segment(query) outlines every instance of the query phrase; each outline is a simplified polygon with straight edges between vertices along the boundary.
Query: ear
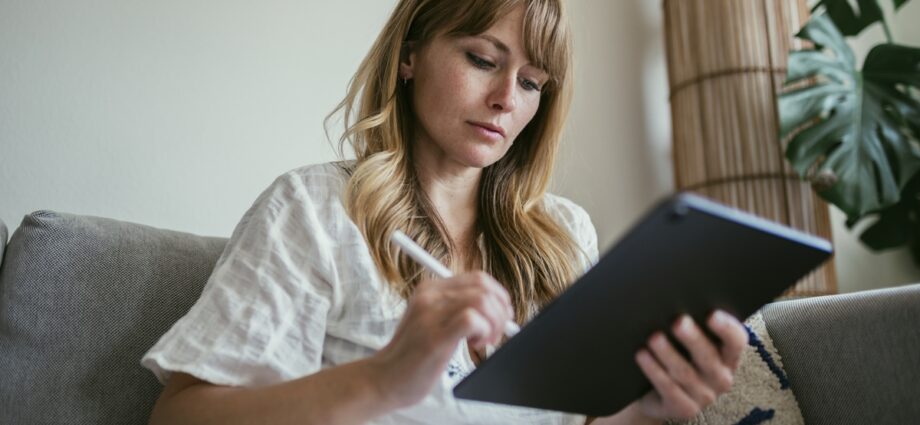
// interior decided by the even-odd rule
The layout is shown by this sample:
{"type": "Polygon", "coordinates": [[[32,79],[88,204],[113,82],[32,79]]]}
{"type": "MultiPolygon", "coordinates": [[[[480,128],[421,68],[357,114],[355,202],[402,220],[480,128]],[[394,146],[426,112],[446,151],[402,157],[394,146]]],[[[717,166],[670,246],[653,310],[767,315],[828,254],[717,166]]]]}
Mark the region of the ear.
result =
{"type": "Polygon", "coordinates": [[[408,41],[403,44],[400,54],[399,73],[399,78],[402,80],[409,80],[414,78],[414,67],[416,55],[415,51],[416,43],[412,41],[408,41]]]}

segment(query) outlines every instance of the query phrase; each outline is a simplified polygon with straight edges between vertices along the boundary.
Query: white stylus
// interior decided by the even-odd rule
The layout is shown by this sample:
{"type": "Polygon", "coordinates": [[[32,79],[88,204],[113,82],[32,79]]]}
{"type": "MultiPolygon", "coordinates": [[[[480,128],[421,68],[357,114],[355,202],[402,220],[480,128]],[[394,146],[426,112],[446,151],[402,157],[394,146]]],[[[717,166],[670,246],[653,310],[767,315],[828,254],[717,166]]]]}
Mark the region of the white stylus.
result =
{"type": "MultiPolygon", "coordinates": [[[[400,230],[395,230],[391,236],[390,240],[404,250],[403,251],[416,261],[442,279],[446,279],[453,276],[449,269],[442,264],[400,230]]],[[[504,334],[509,338],[517,334],[520,330],[519,326],[514,322],[509,320],[504,324],[504,334]]]]}

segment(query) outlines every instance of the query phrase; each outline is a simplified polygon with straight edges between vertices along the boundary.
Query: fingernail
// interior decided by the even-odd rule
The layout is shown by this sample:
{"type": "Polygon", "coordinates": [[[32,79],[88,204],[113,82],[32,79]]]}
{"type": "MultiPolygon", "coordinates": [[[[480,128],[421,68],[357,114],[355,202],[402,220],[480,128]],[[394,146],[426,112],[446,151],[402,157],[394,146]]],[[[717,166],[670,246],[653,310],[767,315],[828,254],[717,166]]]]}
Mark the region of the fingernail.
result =
{"type": "Polygon", "coordinates": [[[681,320],[680,326],[682,331],[687,332],[691,332],[692,328],[692,320],[689,316],[685,315],[684,315],[681,320]]]}
{"type": "Polygon", "coordinates": [[[644,361],[647,359],[648,353],[644,349],[640,349],[636,354],[636,360],[639,361],[644,361]]]}
{"type": "Polygon", "coordinates": [[[730,316],[725,312],[721,310],[717,310],[715,313],[715,317],[716,321],[720,324],[725,325],[730,323],[730,316]]]}

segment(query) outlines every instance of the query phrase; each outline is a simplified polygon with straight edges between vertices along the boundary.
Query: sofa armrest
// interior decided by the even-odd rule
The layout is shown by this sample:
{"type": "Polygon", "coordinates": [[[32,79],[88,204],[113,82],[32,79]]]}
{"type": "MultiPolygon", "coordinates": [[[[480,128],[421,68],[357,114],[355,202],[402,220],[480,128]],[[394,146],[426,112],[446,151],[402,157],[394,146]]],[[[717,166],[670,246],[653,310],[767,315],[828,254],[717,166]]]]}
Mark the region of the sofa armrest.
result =
{"type": "Polygon", "coordinates": [[[791,387],[800,405],[805,422],[810,424],[873,423],[885,424],[915,423],[920,416],[920,344],[920,284],[900,287],[773,303],[765,307],[762,312],[769,333],[782,357],[791,387]]]}

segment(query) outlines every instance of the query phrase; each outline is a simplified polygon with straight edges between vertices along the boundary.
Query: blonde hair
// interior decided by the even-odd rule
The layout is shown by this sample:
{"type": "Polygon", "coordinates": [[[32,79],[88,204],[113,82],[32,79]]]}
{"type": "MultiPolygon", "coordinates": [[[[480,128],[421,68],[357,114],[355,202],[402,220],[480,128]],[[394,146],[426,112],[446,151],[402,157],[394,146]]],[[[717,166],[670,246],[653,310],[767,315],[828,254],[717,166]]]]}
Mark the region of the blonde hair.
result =
{"type": "Polygon", "coordinates": [[[401,229],[435,256],[450,264],[458,251],[448,236],[443,223],[419,184],[410,157],[415,119],[411,110],[409,91],[399,80],[398,69],[401,53],[407,41],[423,44],[439,34],[450,36],[481,34],[518,5],[525,7],[523,36],[526,52],[532,62],[550,75],[550,79],[543,87],[538,111],[503,158],[483,169],[477,221],[484,240],[484,269],[505,286],[511,296],[517,322],[522,323],[533,313],[532,308],[540,308],[556,297],[579,272],[582,252],[565,230],[543,209],[543,200],[555,159],[572,92],[571,40],[561,0],[401,0],[351,81],[345,98],[326,119],[326,124],[336,113],[342,113],[345,131],[339,143],[340,154],[349,142],[356,156],[344,194],[346,209],[365,237],[378,267],[393,289],[407,299],[422,276],[423,270],[388,241],[393,230],[401,229]]]}

